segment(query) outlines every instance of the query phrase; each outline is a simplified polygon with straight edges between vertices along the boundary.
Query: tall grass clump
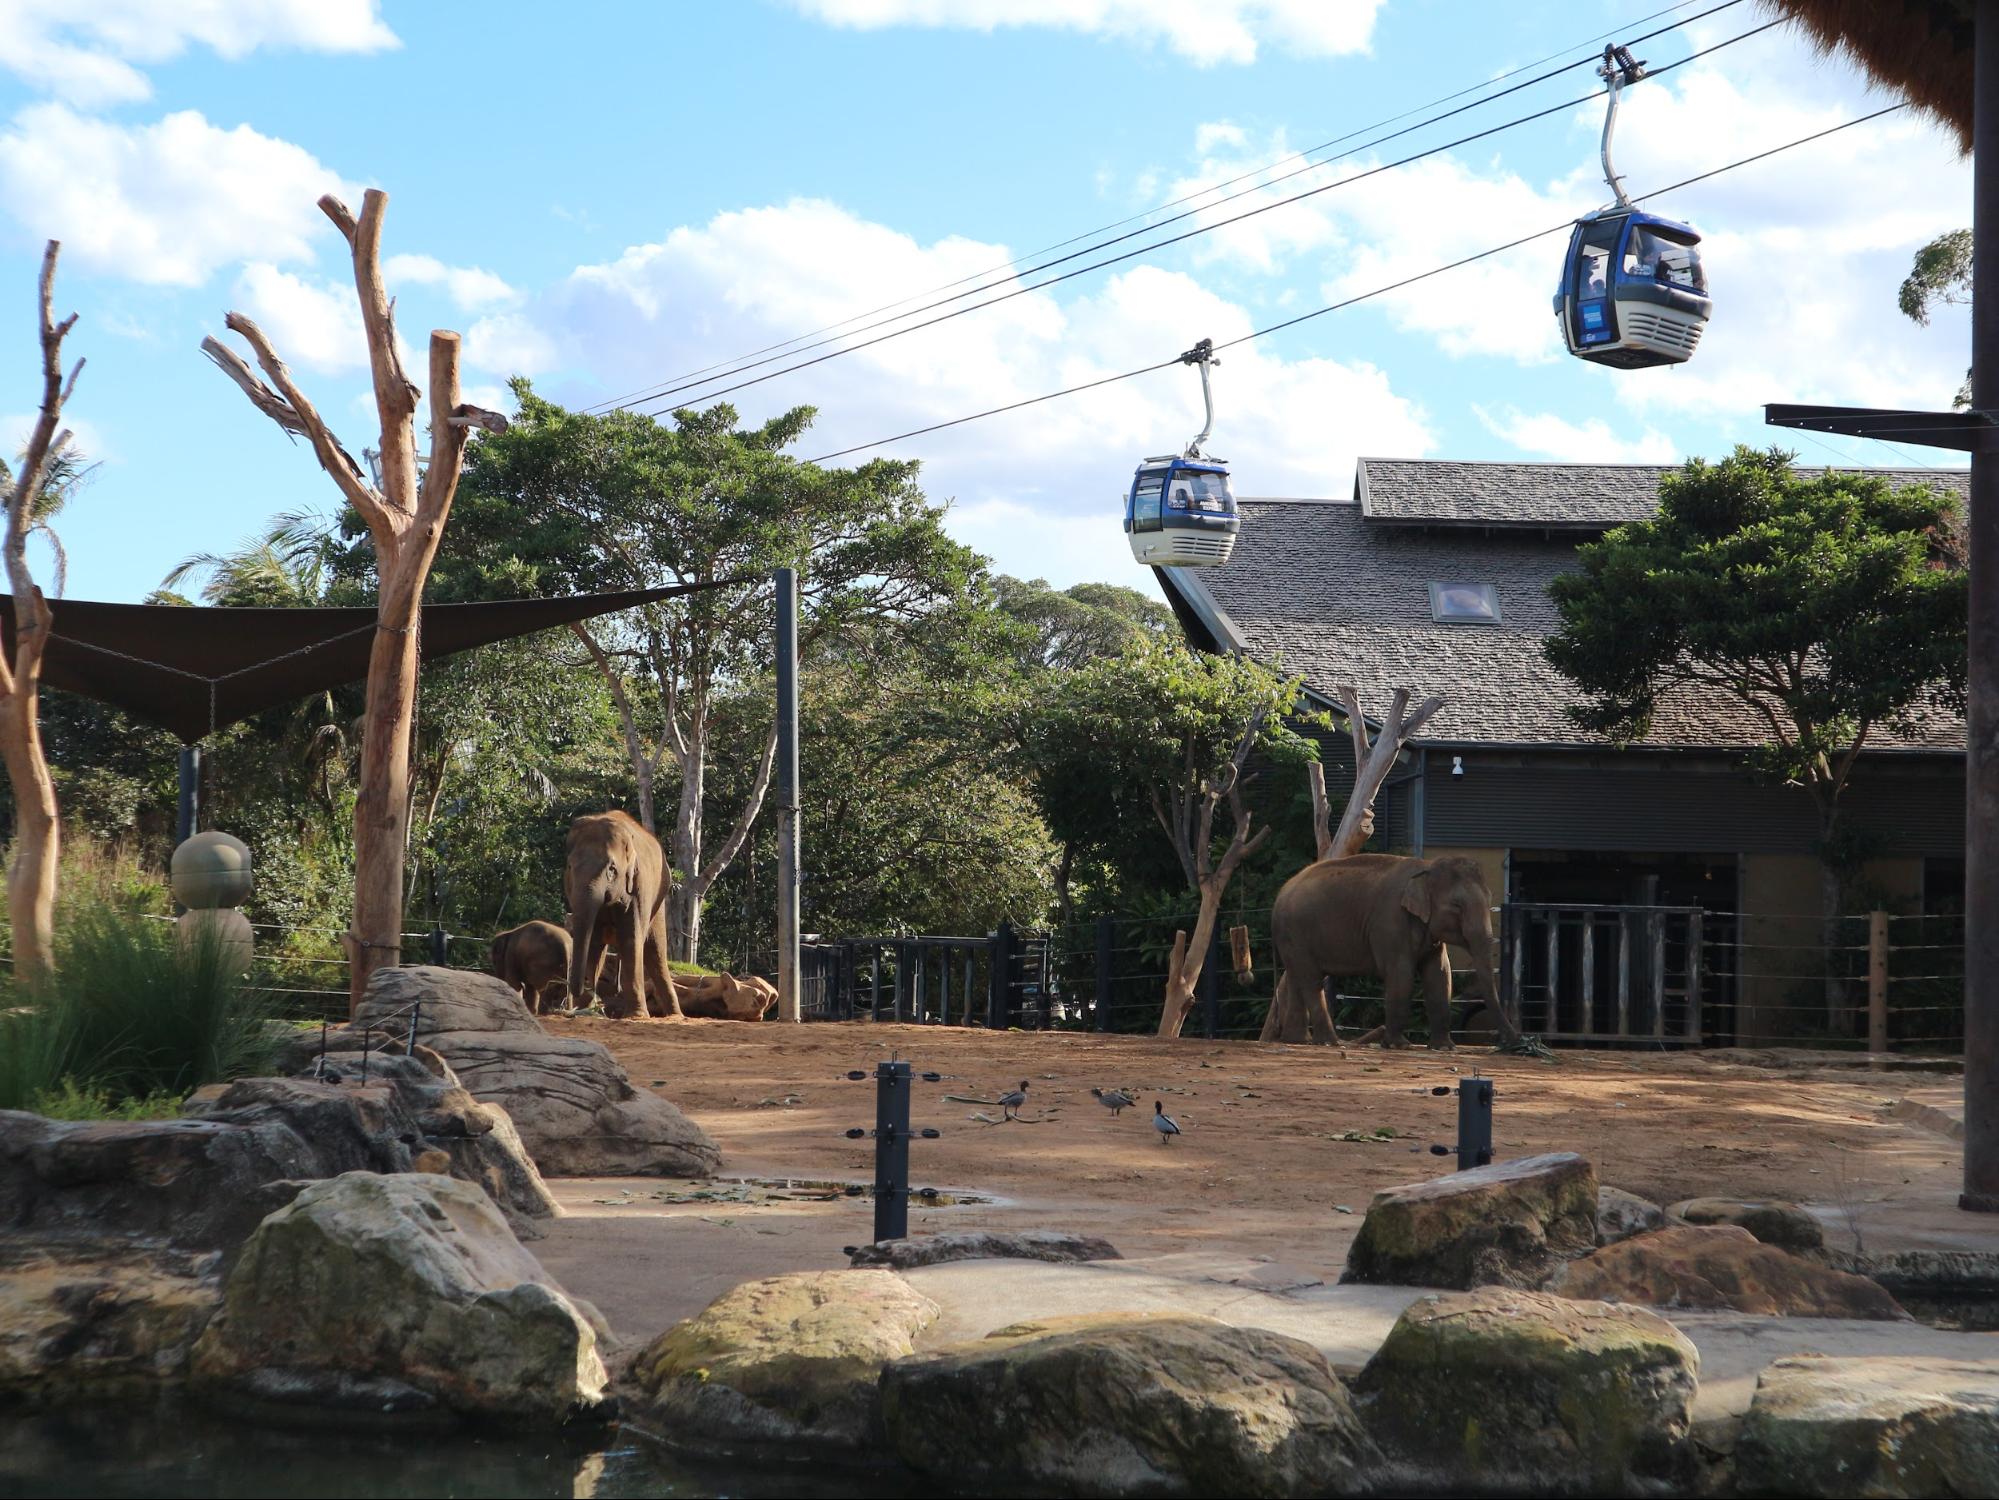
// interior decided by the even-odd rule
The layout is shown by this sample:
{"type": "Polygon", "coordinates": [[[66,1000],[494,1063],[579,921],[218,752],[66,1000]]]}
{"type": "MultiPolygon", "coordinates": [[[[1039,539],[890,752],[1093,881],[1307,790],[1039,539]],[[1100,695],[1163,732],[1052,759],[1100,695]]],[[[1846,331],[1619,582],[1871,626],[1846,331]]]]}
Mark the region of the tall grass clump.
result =
{"type": "Polygon", "coordinates": [[[237,959],[209,928],[184,935],[175,924],[142,916],[114,899],[77,901],[59,930],[54,972],[14,980],[0,1018],[0,1108],[34,1108],[38,1100],[102,1097],[113,1114],[130,1102],[184,1094],[203,1084],[255,1073],[270,1066],[276,1042],[276,998],[234,970],[237,959]]]}

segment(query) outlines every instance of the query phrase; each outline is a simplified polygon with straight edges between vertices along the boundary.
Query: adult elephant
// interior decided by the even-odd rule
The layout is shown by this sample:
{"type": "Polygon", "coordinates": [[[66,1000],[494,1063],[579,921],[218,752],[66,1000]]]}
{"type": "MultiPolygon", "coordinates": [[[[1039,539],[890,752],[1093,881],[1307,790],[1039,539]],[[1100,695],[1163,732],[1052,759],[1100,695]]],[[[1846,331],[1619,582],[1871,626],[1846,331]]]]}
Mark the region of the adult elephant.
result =
{"type": "Polygon", "coordinates": [[[552,922],[533,920],[494,935],[490,950],[491,972],[521,994],[531,1012],[545,1013],[554,1010],[567,993],[565,987],[571,966],[572,942],[570,932],[552,922]]]}
{"type": "Polygon", "coordinates": [[[615,945],[621,956],[617,996],[604,999],[605,1015],[617,1018],[649,1015],[645,995],[649,988],[664,1015],[678,1017],[681,1013],[667,958],[667,904],[672,878],[659,841],[626,812],[613,811],[579,816],[573,821],[567,838],[564,886],[572,945],[569,967],[569,990],[575,1004],[585,1007],[593,995],[606,944],[615,945]]]}
{"type": "Polygon", "coordinates": [[[1265,1039],[1288,1041],[1333,1040],[1333,1024],[1322,993],[1325,978],[1372,975],[1382,979],[1386,1013],[1382,1045],[1404,1048],[1411,995],[1420,978],[1433,1049],[1450,1050],[1451,969],[1446,944],[1457,944],[1469,954],[1477,977],[1476,995],[1490,1005],[1505,1043],[1517,1042],[1520,1033],[1500,1003],[1491,894],[1477,863],[1461,856],[1432,859],[1366,854],[1315,862],[1291,878],[1279,892],[1272,914],[1273,945],[1282,978],[1265,1039]]]}

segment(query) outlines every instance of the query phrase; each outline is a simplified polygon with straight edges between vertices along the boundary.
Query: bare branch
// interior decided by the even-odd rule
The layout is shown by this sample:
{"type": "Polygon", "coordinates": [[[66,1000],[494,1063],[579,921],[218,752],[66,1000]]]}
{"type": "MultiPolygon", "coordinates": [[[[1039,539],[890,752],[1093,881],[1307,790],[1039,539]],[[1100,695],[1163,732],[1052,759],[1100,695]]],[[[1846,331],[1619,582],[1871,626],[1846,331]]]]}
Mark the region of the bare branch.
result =
{"type": "Polygon", "coordinates": [[[445,420],[450,426],[468,428],[477,427],[493,433],[504,433],[509,425],[507,418],[500,413],[468,404],[459,404],[445,420]]]}
{"type": "MultiPolygon", "coordinates": [[[[279,425],[306,437],[321,465],[372,528],[383,511],[382,497],[362,479],[360,466],[328,430],[311,402],[304,396],[257,323],[233,310],[225,316],[225,326],[248,341],[258,362],[292,416],[289,422],[239,379],[247,395],[279,425]]],[[[226,348],[212,338],[204,339],[203,350],[236,379],[226,348]]],[[[274,395],[267,386],[262,388],[266,397],[274,395]]],[[[262,387],[252,376],[250,383],[262,387]]]]}
{"type": "Polygon", "coordinates": [[[340,231],[351,246],[357,233],[357,225],[353,214],[339,198],[329,192],[318,200],[318,205],[340,231]]]}
{"type": "MultiPolygon", "coordinates": [[[[393,305],[384,288],[380,265],[380,246],[387,194],[378,189],[369,189],[364,197],[363,211],[349,236],[356,284],[381,428],[381,485],[387,509],[413,517],[417,507],[417,478],[413,418],[420,393],[404,373],[394,327],[393,305]]],[[[443,415],[458,404],[455,391],[443,415]]]]}
{"type": "Polygon", "coordinates": [[[240,356],[212,336],[205,336],[200,347],[202,352],[238,386],[258,409],[288,433],[303,436],[306,432],[306,425],[286,400],[257,377],[240,356]]]}

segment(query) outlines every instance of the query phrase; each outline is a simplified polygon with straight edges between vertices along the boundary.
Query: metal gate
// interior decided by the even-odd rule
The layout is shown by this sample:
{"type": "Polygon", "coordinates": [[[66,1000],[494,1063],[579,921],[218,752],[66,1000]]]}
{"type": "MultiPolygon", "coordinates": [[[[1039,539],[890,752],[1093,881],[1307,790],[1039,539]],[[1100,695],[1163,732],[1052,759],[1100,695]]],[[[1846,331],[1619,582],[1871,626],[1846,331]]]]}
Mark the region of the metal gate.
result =
{"type": "Polygon", "coordinates": [[[1590,1043],[1698,1046],[1703,1041],[1702,1000],[1703,909],[1697,907],[1568,905],[1519,903],[1502,907],[1502,966],[1509,1008],[1523,1030],[1546,1039],[1590,1043]]]}

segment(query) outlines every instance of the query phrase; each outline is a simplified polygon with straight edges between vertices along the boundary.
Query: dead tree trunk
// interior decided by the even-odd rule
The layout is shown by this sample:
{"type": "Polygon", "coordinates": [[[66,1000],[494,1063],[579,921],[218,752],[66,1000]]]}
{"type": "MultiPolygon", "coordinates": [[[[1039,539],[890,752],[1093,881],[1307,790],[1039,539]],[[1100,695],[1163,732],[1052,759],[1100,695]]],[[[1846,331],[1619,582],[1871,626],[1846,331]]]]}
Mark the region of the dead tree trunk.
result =
{"type": "MultiPolygon", "coordinates": [[[[1442,696],[1429,697],[1411,713],[1408,709],[1410,691],[1397,688],[1382,728],[1371,739],[1355,687],[1348,685],[1339,691],[1355,753],[1355,783],[1337,829],[1328,836],[1326,828],[1329,818],[1321,768],[1315,763],[1309,766],[1319,858],[1343,858],[1360,853],[1374,830],[1373,804],[1404,743],[1445,704],[1442,696]]],[[[1332,1043],[1329,1013],[1317,996],[1302,995],[1281,972],[1259,1040],[1267,1042],[1302,1038],[1310,1032],[1314,1041],[1332,1043]],[[1308,1016],[1324,1018],[1308,1025],[1308,1016]]]]}
{"type": "Polygon", "coordinates": [[[1204,779],[1197,787],[1186,787],[1175,797],[1171,817],[1155,794],[1154,807],[1199,895],[1199,911],[1191,942],[1186,931],[1177,932],[1170,960],[1158,1036],[1178,1038],[1190,1013],[1226,887],[1241,862],[1264,842],[1270,831],[1268,826],[1250,835],[1251,816],[1243,801],[1243,766],[1260,733],[1266,715],[1259,710],[1245,730],[1229,763],[1217,777],[1204,779]],[[1213,855],[1214,821],[1217,805],[1226,799],[1233,823],[1229,841],[1218,863],[1213,855]]]}
{"type": "Polygon", "coordinates": [[[321,466],[367,525],[374,545],[378,583],[377,622],[366,681],[359,790],[355,810],[355,894],[353,918],[344,940],[350,961],[350,1005],[357,1008],[371,974],[400,963],[404,861],[407,841],[410,738],[418,668],[421,596],[451,509],[471,428],[504,431],[504,417],[460,402],[458,334],[433,330],[429,345],[430,453],[420,478],[415,415],[420,394],[403,370],[388,296],[381,277],[380,249],[387,194],[370,189],[358,220],[336,197],[324,196],[318,204],[350,246],[380,426],[379,488],[365,479],[360,467],[331,433],[256,323],[230,312],[224,325],[248,342],[268,385],[235,352],[212,337],[203,340],[202,350],[283,430],[307,438],[321,466]]]}
{"type": "Polygon", "coordinates": [[[7,882],[16,976],[44,973],[53,962],[53,916],[59,856],[58,808],[39,730],[39,679],[53,617],[28,568],[25,549],[36,500],[51,463],[70,441],[70,431],[60,428],[61,415],[84,365],[79,359],[65,383],[62,373],[62,342],[77,320],[75,313],[58,323],[53,316],[53,286],[60,245],[52,239],[45,248],[39,284],[39,322],[43,383],[42,403],[6,504],[5,560],[15,615],[15,651],[11,662],[0,652],[0,749],[15,802],[15,831],[7,882]]]}

